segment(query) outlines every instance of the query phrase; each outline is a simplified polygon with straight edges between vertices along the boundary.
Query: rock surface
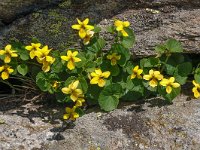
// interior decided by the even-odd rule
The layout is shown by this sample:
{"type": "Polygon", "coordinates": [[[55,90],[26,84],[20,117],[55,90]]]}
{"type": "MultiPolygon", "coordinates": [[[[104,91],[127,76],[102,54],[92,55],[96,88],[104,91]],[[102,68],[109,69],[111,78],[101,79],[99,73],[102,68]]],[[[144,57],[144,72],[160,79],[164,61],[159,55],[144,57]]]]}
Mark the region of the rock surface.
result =
{"type": "MultiPolygon", "coordinates": [[[[200,100],[192,100],[188,101],[186,95],[182,95],[177,97],[173,105],[168,105],[158,98],[150,99],[144,104],[124,104],[116,110],[109,113],[97,112],[91,110],[84,116],[76,120],[74,124],[68,123],[63,124],[61,119],[64,108],[60,107],[50,106],[46,104],[34,104],[32,103],[22,104],[16,101],[17,107],[13,102],[7,106],[6,104],[0,104],[0,149],[7,150],[13,149],[20,150],[26,149],[71,150],[95,150],[99,149],[108,150],[136,150],[140,149],[155,150],[166,150],[170,149],[181,150],[200,150],[200,100]]],[[[186,53],[200,53],[200,0],[135,0],[134,2],[131,0],[95,0],[78,0],[71,1],[69,0],[31,0],[27,1],[17,0],[1,0],[0,5],[0,44],[1,48],[12,40],[19,40],[28,45],[33,37],[39,38],[41,42],[50,45],[51,48],[63,50],[72,45],[77,47],[77,34],[71,29],[71,25],[74,24],[77,17],[82,19],[86,17],[90,17],[92,22],[97,24],[102,27],[111,24],[117,18],[130,21],[133,28],[136,34],[137,39],[136,46],[131,50],[139,56],[154,55],[153,49],[156,44],[164,41],[170,37],[180,40],[183,44],[186,53]],[[152,13],[157,9],[160,13],[152,13]]],[[[102,34],[108,41],[112,39],[103,30],[102,34]]]]}
{"type": "Polygon", "coordinates": [[[62,124],[61,117],[63,108],[59,107],[53,107],[48,105],[32,104],[21,105],[14,109],[0,110],[0,120],[5,122],[0,125],[1,140],[0,149],[7,150],[11,149],[22,150],[32,149],[65,150],[95,150],[99,149],[112,150],[143,150],[167,150],[171,149],[182,150],[200,150],[200,100],[187,100],[188,96],[181,95],[175,99],[174,104],[168,106],[162,99],[156,98],[150,99],[144,104],[127,104],[123,103],[118,109],[109,113],[95,112],[92,110],[88,110],[88,113],[82,117],[76,120],[74,124],[62,124]]]}
{"type": "MultiPolygon", "coordinates": [[[[60,2],[59,0],[52,1],[52,3],[48,3],[44,0],[36,3],[37,0],[33,0],[25,3],[15,2],[12,3],[11,9],[6,9],[9,5],[5,7],[6,2],[10,2],[5,0],[0,3],[0,7],[4,8],[4,12],[0,12],[0,20],[3,20],[0,24],[0,45],[4,45],[12,40],[19,40],[28,45],[33,37],[38,38],[41,42],[49,45],[53,48],[63,50],[69,47],[77,46],[77,34],[71,29],[71,25],[75,23],[77,17],[82,19],[87,17],[91,18],[91,22],[98,24],[103,27],[112,23],[114,19],[118,18],[123,20],[127,20],[131,22],[131,28],[133,28],[136,34],[137,41],[135,47],[131,50],[137,55],[142,56],[151,55],[155,54],[153,50],[156,44],[163,42],[169,38],[176,38],[182,42],[185,50],[185,52],[194,53],[200,53],[200,1],[198,0],[154,0],[150,1],[146,0],[137,0],[133,2],[129,0],[124,1],[120,0],[108,0],[102,1],[98,0],[94,2],[90,0],[74,1],[71,2],[68,0],[60,2]],[[5,20],[13,17],[17,18],[8,25],[2,23],[7,21],[5,20]],[[8,15],[12,13],[11,17],[4,15],[5,12],[8,15]],[[17,11],[13,16],[12,12],[16,10],[21,10],[17,11]],[[154,13],[154,10],[158,10],[159,13],[154,13]],[[19,5],[12,7],[15,3],[19,5]],[[25,13],[27,9],[29,13],[25,13]],[[22,7],[25,9],[18,9],[22,7]]],[[[109,34],[107,40],[110,40],[109,34]]],[[[106,38],[106,34],[103,34],[106,38]]]]}

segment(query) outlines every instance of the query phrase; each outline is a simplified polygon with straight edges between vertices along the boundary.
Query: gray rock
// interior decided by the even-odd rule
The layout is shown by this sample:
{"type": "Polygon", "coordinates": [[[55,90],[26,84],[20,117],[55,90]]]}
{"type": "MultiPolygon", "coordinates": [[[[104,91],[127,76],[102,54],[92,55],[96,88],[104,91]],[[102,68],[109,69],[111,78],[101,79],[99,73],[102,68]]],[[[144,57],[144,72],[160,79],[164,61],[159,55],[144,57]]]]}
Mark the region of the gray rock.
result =
{"type": "Polygon", "coordinates": [[[159,98],[154,98],[147,100],[145,104],[140,104],[122,103],[119,109],[106,113],[100,111],[94,112],[98,108],[93,108],[92,110],[88,110],[88,113],[74,122],[74,126],[69,124],[62,124],[61,118],[63,113],[62,110],[65,109],[56,107],[54,108],[47,105],[30,104],[22,105],[14,109],[3,111],[3,114],[0,113],[0,119],[4,121],[4,124],[0,124],[0,134],[1,132],[0,141],[1,141],[0,148],[4,150],[14,149],[18,150],[29,149],[67,150],[87,150],[89,149],[94,150],[98,149],[109,150],[143,150],[141,149],[150,150],[167,150],[171,149],[182,150],[200,150],[200,100],[190,100],[189,102],[187,96],[182,95],[177,97],[172,105],[165,104],[167,103],[159,98]]]}
{"type": "MultiPolygon", "coordinates": [[[[18,19],[8,26],[4,26],[0,31],[0,45],[4,45],[10,42],[10,40],[18,40],[24,42],[25,44],[29,44],[32,38],[36,37],[43,43],[47,44],[54,49],[64,50],[72,46],[79,47],[77,43],[78,39],[76,32],[71,29],[71,25],[75,23],[77,17],[82,19],[87,17],[91,18],[91,23],[96,23],[103,27],[112,23],[115,18],[118,18],[123,20],[127,20],[131,22],[131,28],[135,30],[137,43],[132,50],[132,52],[139,56],[146,56],[155,54],[153,50],[156,44],[163,42],[170,37],[175,38],[181,41],[186,52],[195,53],[199,53],[200,27],[199,23],[200,9],[198,9],[199,4],[199,0],[188,1],[190,0],[180,0],[175,1],[169,0],[165,1],[161,0],[154,0],[150,2],[143,0],[132,2],[131,0],[123,1],[121,0],[95,1],[95,3],[90,0],[86,0],[79,3],[70,3],[69,0],[54,6],[54,8],[47,8],[42,10],[36,11],[18,19]],[[153,13],[149,11],[151,7],[156,7],[159,13],[153,13]]],[[[103,36],[109,41],[113,39],[103,31],[103,36]]],[[[109,49],[109,43],[107,47],[109,49]]]]}
{"type": "Polygon", "coordinates": [[[0,20],[3,20],[4,23],[10,23],[15,19],[22,15],[23,16],[39,9],[45,8],[56,4],[62,1],[63,0],[50,0],[52,1],[46,0],[30,0],[26,1],[22,0],[1,0],[0,3],[0,11],[1,9],[0,16],[0,20]]]}

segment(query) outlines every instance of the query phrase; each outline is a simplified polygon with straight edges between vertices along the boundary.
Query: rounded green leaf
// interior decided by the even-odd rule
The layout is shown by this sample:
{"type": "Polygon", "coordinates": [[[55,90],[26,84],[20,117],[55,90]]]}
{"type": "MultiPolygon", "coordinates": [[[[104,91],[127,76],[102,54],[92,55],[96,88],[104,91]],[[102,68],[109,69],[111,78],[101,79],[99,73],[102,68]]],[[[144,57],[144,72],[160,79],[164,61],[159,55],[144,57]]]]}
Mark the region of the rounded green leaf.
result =
{"type": "Polygon", "coordinates": [[[28,66],[25,64],[21,64],[17,66],[17,70],[21,75],[25,76],[28,72],[28,66]]]}

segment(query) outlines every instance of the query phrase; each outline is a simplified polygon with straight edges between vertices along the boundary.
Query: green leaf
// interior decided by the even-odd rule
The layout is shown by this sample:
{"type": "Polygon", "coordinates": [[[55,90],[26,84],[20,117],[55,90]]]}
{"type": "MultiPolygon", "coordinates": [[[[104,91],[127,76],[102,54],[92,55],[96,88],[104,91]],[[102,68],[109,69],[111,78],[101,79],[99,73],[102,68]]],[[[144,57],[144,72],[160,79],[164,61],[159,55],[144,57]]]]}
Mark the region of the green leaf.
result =
{"type": "Polygon", "coordinates": [[[87,48],[88,50],[96,53],[100,51],[104,48],[106,43],[104,39],[102,38],[97,39],[95,42],[92,43],[91,41],[91,43],[87,48]]]}
{"type": "Polygon", "coordinates": [[[46,79],[42,78],[39,78],[36,82],[37,86],[41,89],[40,90],[44,91],[48,91],[47,85],[49,84],[47,83],[46,79]]]}
{"type": "Polygon", "coordinates": [[[188,76],[191,72],[192,70],[192,63],[190,62],[186,62],[181,64],[180,63],[177,67],[177,69],[175,73],[176,74],[177,74],[184,77],[188,76]]]}
{"type": "Polygon", "coordinates": [[[155,51],[160,54],[161,54],[165,53],[166,49],[166,46],[161,44],[160,44],[155,47],[155,51]]]}
{"type": "Polygon", "coordinates": [[[112,76],[118,76],[118,75],[120,71],[119,67],[117,66],[119,65],[113,65],[115,66],[110,65],[110,71],[112,76]]]}
{"type": "Polygon", "coordinates": [[[130,36],[124,37],[122,39],[122,45],[126,48],[132,48],[135,42],[135,37],[134,33],[132,29],[126,28],[125,30],[128,34],[130,36]]]}
{"type": "Polygon", "coordinates": [[[88,89],[88,86],[87,82],[84,77],[80,77],[79,79],[78,77],[79,83],[81,86],[82,91],[83,89],[83,93],[86,93],[88,89]]]}
{"type": "Polygon", "coordinates": [[[174,76],[176,80],[176,81],[182,85],[186,83],[188,77],[186,76],[187,77],[183,76],[185,77],[175,74],[174,76]]]}
{"type": "Polygon", "coordinates": [[[92,30],[96,33],[99,33],[101,30],[101,28],[95,25],[94,28],[94,30],[92,30]]]}
{"type": "Polygon", "coordinates": [[[77,77],[73,76],[71,76],[68,78],[67,79],[64,84],[64,86],[67,86],[76,80],[77,80],[77,77]]]}
{"type": "Polygon", "coordinates": [[[195,81],[199,84],[200,84],[200,74],[195,74],[194,77],[195,81]]]}
{"type": "Polygon", "coordinates": [[[148,58],[144,58],[140,60],[140,65],[142,68],[153,67],[157,67],[159,64],[159,59],[154,57],[150,57],[148,58]]]}
{"type": "Polygon", "coordinates": [[[168,40],[167,40],[166,44],[166,48],[171,52],[177,52],[178,53],[183,52],[183,49],[181,43],[174,39],[170,39],[168,40]]]}
{"type": "Polygon", "coordinates": [[[61,103],[70,101],[70,97],[69,99],[68,96],[60,91],[61,92],[57,92],[55,93],[56,99],[58,102],[62,102],[61,103]]]}
{"type": "Polygon", "coordinates": [[[27,74],[28,70],[28,66],[25,64],[21,64],[17,66],[17,70],[21,75],[25,76],[27,74]]]}
{"type": "Polygon", "coordinates": [[[166,88],[165,87],[159,86],[158,89],[159,94],[163,96],[163,99],[164,97],[167,101],[172,102],[173,99],[177,97],[180,93],[181,89],[181,87],[176,88],[172,88],[172,92],[170,94],[166,93],[166,88]]]}
{"type": "Polygon", "coordinates": [[[120,66],[124,66],[129,59],[130,59],[131,55],[129,50],[121,45],[122,44],[115,44],[114,46],[113,44],[112,50],[113,48],[113,52],[115,52],[119,55],[121,55],[120,61],[119,59],[117,62],[120,66]]]}
{"type": "Polygon", "coordinates": [[[75,112],[76,111],[77,114],[78,112],[79,116],[80,117],[81,117],[86,113],[80,108],[76,108],[75,112]]]}
{"type": "Polygon", "coordinates": [[[197,68],[195,71],[194,78],[195,80],[199,85],[200,81],[200,68],[197,68]]]}
{"type": "Polygon", "coordinates": [[[99,96],[99,97],[98,101],[101,108],[102,109],[106,111],[110,111],[116,109],[118,105],[119,101],[120,96],[121,98],[122,92],[122,88],[120,84],[113,84],[109,85],[102,90],[99,96]]]}
{"type": "Polygon", "coordinates": [[[107,29],[108,32],[110,33],[114,33],[114,26],[108,26],[107,29]]]}

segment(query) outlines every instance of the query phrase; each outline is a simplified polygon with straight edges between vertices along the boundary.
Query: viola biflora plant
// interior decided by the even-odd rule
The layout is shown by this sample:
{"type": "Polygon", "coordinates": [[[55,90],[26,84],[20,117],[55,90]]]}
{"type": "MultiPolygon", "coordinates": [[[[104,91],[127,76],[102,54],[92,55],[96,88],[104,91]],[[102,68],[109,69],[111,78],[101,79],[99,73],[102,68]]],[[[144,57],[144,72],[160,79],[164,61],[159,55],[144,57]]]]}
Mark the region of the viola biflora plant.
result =
{"type": "Polygon", "coordinates": [[[178,96],[181,90],[181,86],[188,82],[188,76],[194,74],[194,80],[190,81],[194,86],[192,90],[195,98],[200,98],[200,67],[194,68],[189,57],[182,54],[183,50],[181,44],[174,39],[168,39],[165,43],[157,45],[155,49],[157,56],[152,56],[147,58],[137,59],[133,59],[130,49],[135,44],[135,36],[133,30],[129,29],[130,23],[126,21],[115,20],[112,26],[107,27],[107,33],[113,36],[113,43],[109,43],[111,46],[109,50],[105,50],[106,41],[100,35],[101,28],[96,26],[90,25],[88,17],[82,21],[77,18],[77,24],[72,25],[72,29],[76,32],[82,43],[81,49],[75,49],[71,48],[64,51],[54,50],[38,42],[33,42],[26,46],[17,42],[8,45],[0,51],[1,66],[0,64],[1,82],[10,85],[9,78],[14,78],[23,79],[25,83],[27,78],[32,79],[42,92],[46,92],[55,96],[58,102],[65,103],[67,112],[63,115],[63,119],[67,119],[74,120],[84,114],[82,109],[84,105],[99,105],[102,110],[109,111],[116,109],[120,101],[133,101],[154,96],[161,96],[167,101],[172,102],[173,99],[178,96]]]}

